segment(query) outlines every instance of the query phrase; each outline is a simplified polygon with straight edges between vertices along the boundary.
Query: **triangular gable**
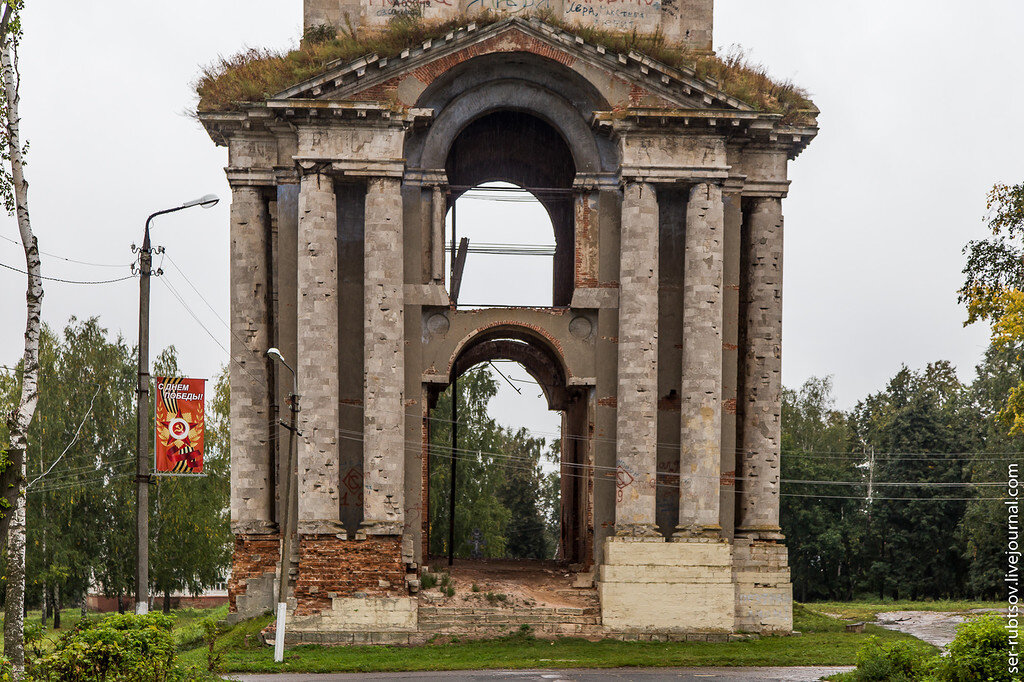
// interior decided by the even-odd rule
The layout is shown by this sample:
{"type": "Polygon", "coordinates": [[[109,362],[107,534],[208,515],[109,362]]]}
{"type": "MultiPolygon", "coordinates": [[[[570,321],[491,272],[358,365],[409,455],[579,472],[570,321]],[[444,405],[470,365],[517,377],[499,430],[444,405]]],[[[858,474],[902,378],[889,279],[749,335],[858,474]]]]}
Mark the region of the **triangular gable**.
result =
{"type": "Polygon", "coordinates": [[[383,58],[373,55],[349,62],[332,64],[324,73],[279,93],[274,99],[314,99],[397,102],[412,107],[416,96],[436,78],[461,62],[486,54],[521,52],[533,53],[558,62],[578,72],[601,89],[613,108],[643,107],[753,111],[752,107],[726,94],[714,83],[698,77],[690,70],[674,68],[635,52],[624,54],[610,51],[600,45],[588,43],[579,36],[535,19],[512,18],[481,28],[472,24],[449,33],[444,37],[406,48],[397,57],[383,58]]]}

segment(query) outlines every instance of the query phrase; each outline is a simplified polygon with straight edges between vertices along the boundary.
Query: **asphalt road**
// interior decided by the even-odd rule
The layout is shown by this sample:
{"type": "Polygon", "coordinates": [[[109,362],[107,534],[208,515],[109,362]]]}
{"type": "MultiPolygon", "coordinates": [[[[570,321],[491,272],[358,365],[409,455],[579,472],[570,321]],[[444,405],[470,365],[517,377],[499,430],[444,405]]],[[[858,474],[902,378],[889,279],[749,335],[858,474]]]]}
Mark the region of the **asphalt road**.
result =
{"type": "Polygon", "coordinates": [[[849,667],[806,667],[706,668],[655,668],[637,669],[633,668],[570,670],[505,670],[459,671],[323,674],[251,674],[232,676],[240,682],[338,682],[352,680],[401,680],[424,681],[450,680],[471,681],[510,680],[516,682],[596,682],[600,681],[645,682],[711,682],[716,680],[732,682],[748,681],[753,682],[815,682],[825,676],[853,669],[849,667]]]}

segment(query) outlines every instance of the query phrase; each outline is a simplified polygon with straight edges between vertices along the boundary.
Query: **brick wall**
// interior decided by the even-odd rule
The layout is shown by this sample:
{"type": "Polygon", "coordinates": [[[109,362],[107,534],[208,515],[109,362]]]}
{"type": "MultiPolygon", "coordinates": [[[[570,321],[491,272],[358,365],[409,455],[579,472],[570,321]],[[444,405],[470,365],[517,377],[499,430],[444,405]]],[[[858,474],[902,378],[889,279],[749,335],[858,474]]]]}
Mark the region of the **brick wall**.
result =
{"type": "Polygon", "coordinates": [[[235,536],[235,542],[232,565],[232,572],[228,584],[229,612],[237,612],[237,597],[246,594],[248,580],[262,577],[266,574],[272,574],[276,571],[280,552],[278,535],[248,535],[240,534],[235,536]]]}
{"type": "Polygon", "coordinates": [[[358,592],[370,596],[394,596],[406,594],[405,567],[401,554],[401,538],[396,536],[371,536],[365,539],[343,540],[334,535],[302,535],[300,539],[300,568],[294,591],[297,604],[295,616],[309,615],[332,608],[332,597],[351,597],[358,592]]]}

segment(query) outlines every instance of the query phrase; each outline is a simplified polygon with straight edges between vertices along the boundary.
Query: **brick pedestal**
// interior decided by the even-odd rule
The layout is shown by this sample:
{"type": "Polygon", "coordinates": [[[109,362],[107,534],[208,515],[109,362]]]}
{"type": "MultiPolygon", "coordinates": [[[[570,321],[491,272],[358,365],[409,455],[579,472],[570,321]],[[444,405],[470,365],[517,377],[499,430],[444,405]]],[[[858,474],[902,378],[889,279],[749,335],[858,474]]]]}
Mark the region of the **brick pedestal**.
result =
{"type": "Polygon", "coordinates": [[[300,556],[299,573],[294,592],[296,603],[295,616],[303,616],[330,611],[336,598],[348,598],[404,596],[408,594],[405,582],[405,567],[401,554],[401,538],[396,536],[371,536],[364,539],[345,540],[333,534],[319,535],[302,535],[300,539],[300,556]]]}
{"type": "Polygon", "coordinates": [[[232,564],[232,573],[228,583],[229,605],[230,620],[241,620],[253,617],[272,609],[274,604],[276,574],[280,549],[279,535],[252,535],[240,534],[235,536],[235,541],[232,564]]]}

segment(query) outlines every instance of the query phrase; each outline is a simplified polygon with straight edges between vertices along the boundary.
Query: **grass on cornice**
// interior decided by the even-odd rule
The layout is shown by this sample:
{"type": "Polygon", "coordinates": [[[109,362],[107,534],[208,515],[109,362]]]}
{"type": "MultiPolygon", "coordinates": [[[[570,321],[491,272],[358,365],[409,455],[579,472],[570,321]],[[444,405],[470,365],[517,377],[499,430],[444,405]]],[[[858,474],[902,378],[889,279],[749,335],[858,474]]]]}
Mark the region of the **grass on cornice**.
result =
{"type": "MultiPolygon", "coordinates": [[[[347,62],[372,53],[384,58],[397,56],[402,50],[475,23],[482,28],[506,18],[495,14],[484,14],[436,23],[396,18],[383,31],[363,34],[351,30],[338,32],[322,27],[308,31],[298,48],[285,52],[254,47],[229,57],[222,57],[203,69],[194,85],[198,98],[198,113],[234,110],[247,103],[261,102],[286,88],[322,73],[334,62],[347,62]]],[[[542,20],[579,36],[589,43],[603,46],[609,51],[626,53],[633,50],[670,66],[694,69],[699,77],[715,79],[723,91],[761,111],[783,115],[784,123],[799,124],[811,122],[816,111],[806,92],[791,82],[772,79],[763,65],[751,61],[743,50],[733,47],[722,56],[695,54],[668,42],[660,35],[615,33],[590,27],[568,24],[548,14],[537,15],[542,20]]]]}

